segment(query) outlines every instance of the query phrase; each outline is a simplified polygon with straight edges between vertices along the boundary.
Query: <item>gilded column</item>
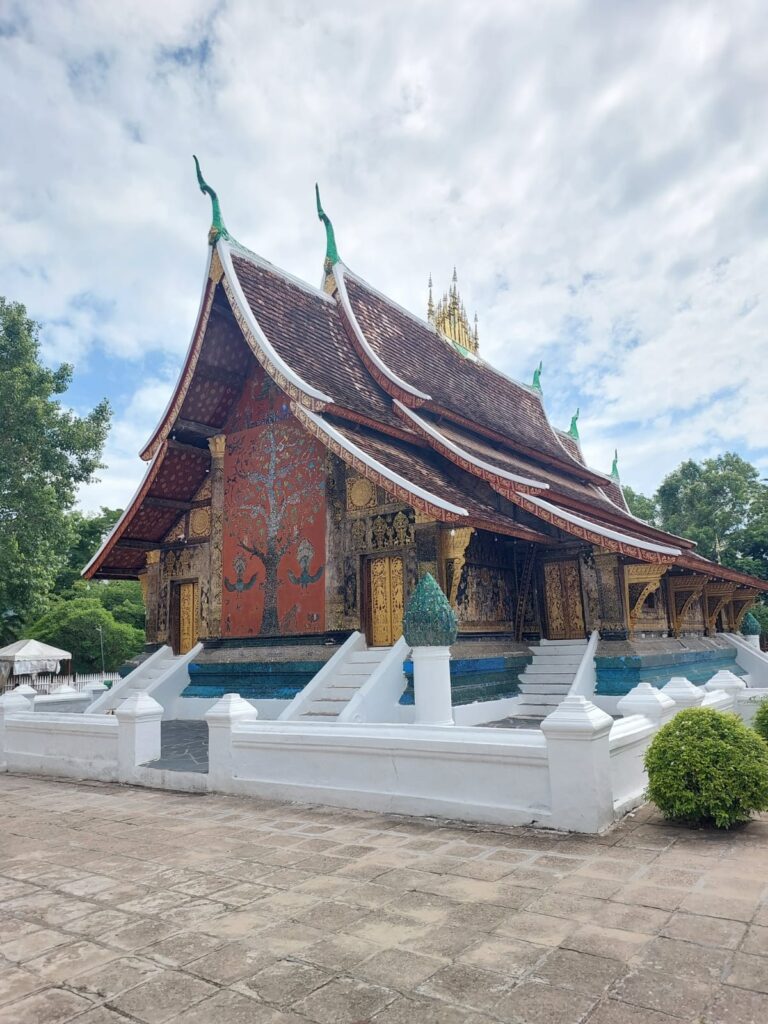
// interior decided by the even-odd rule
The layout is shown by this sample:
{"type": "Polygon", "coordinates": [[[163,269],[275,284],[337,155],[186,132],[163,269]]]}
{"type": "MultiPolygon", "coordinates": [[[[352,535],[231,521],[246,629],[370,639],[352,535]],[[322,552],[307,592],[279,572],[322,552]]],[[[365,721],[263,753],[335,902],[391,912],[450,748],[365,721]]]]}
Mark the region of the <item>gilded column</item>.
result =
{"type": "Polygon", "coordinates": [[[594,561],[597,572],[601,637],[605,639],[628,639],[628,628],[623,596],[623,588],[618,555],[610,552],[595,552],[594,561]]]}
{"type": "Polygon", "coordinates": [[[159,636],[159,623],[160,561],[160,549],[148,551],[146,555],[146,570],[140,574],[140,580],[145,606],[145,625],[146,643],[151,644],[163,642],[164,637],[159,636]]]}
{"type": "Polygon", "coordinates": [[[208,620],[205,633],[210,637],[219,637],[221,633],[223,519],[224,507],[224,459],[226,448],[226,437],[222,433],[209,438],[208,442],[211,454],[211,516],[210,539],[210,594],[208,620]]]}

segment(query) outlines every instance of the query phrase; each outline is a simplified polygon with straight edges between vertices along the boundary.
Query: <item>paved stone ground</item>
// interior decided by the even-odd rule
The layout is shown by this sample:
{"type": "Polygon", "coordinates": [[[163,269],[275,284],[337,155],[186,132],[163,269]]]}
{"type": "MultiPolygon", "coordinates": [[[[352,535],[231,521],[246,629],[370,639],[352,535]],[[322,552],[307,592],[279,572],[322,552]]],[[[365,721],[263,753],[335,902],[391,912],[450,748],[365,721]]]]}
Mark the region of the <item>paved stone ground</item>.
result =
{"type": "Polygon", "coordinates": [[[674,1024],[680,1020],[710,1024],[764,1024],[768,1018],[768,818],[728,835],[667,827],[646,807],[603,838],[570,836],[523,828],[475,827],[281,803],[2,775],[0,779],[0,1023],[5,1024],[165,1024],[492,1024],[674,1024]]]}
{"type": "Polygon", "coordinates": [[[158,760],[148,763],[149,767],[177,771],[188,771],[202,773],[208,773],[208,727],[205,721],[170,720],[161,722],[161,756],[158,760]]]}

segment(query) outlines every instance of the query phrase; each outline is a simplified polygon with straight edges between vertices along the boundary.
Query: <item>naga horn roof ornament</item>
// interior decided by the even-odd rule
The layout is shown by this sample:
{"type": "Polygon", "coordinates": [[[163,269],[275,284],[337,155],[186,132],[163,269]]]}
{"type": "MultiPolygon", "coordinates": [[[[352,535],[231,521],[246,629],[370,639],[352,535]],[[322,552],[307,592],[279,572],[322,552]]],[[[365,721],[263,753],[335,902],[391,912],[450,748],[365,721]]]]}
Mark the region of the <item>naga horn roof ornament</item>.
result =
{"type": "Polygon", "coordinates": [[[321,202],[318,184],[316,182],[315,186],[317,213],[319,220],[324,224],[326,232],[326,240],[325,269],[327,273],[331,272],[332,268],[336,263],[340,262],[340,258],[336,243],[334,229],[329,217],[324,212],[321,202]]]}
{"type": "Polygon", "coordinates": [[[580,409],[577,407],[576,413],[572,416],[568,434],[576,440],[579,440],[578,421],[580,413],[580,409]]]}
{"type": "Polygon", "coordinates": [[[212,204],[212,223],[209,231],[208,238],[210,245],[215,245],[219,238],[232,239],[224,223],[219,200],[217,194],[214,189],[209,186],[203,177],[198,159],[194,154],[193,156],[195,164],[198,183],[201,192],[209,196],[212,204]]]}

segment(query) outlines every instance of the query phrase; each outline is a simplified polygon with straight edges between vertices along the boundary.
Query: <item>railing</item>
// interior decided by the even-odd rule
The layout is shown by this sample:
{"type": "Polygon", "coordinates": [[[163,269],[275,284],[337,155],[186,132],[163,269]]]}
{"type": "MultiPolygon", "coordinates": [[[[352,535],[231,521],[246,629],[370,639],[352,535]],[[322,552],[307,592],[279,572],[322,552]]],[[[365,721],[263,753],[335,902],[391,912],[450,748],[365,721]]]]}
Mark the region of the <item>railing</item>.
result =
{"type": "Polygon", "coordinates": [[[587,645],[569,691],[569,696],[582,696],[589,699],[593,696],[596,685],[596,678],[595,657],[600,637],[599,633],[596,629],[591,634],[587,645]]]}
{"type": "Polygon", "coordinates": [[[8,692],[21,685],[31,686],[39,695],[50,694],[63,685],[68,686],[79,692],[88,689],[91,685],[99,683],[114,683],[121,678],[118,672],[101,673],[92,673],[69,675],[41,674],[36,676],[26,675],[9,676],[4,682],[0,683],[0,692],[8,692]]]}

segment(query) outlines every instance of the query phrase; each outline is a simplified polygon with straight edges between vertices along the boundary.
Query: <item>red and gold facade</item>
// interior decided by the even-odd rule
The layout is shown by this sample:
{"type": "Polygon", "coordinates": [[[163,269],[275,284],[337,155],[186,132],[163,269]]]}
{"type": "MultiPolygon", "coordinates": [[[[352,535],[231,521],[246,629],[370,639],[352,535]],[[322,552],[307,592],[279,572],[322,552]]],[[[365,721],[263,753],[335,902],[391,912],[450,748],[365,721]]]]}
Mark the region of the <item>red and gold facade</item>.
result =
{"type": "Polygon", "coordinates": [[[764,583],[699,558],[691,542],[665,534],[629,515],[618,484],[584,465],[578,445],[551,428],[537,391],[511,381],[430,324],[413,317],[338,264],[322,290],[303,284],[221,236],[211,251],[210,268],[190,349],[172,400],[142,455],[149,463],[145,479],[125,514],[86,571],[86,576],[141,579],[147,608],[147,641],[186,649],[198,639],[230,643],[322,641],[361,628],[373,644],[389,644],[399,635],[403,604],[423,573],[431,572],[445,589],[465,634],[506,636],[514,640],[579,638],[597,628],[604,637],[704,634],[737,627],[764,583]]]}

